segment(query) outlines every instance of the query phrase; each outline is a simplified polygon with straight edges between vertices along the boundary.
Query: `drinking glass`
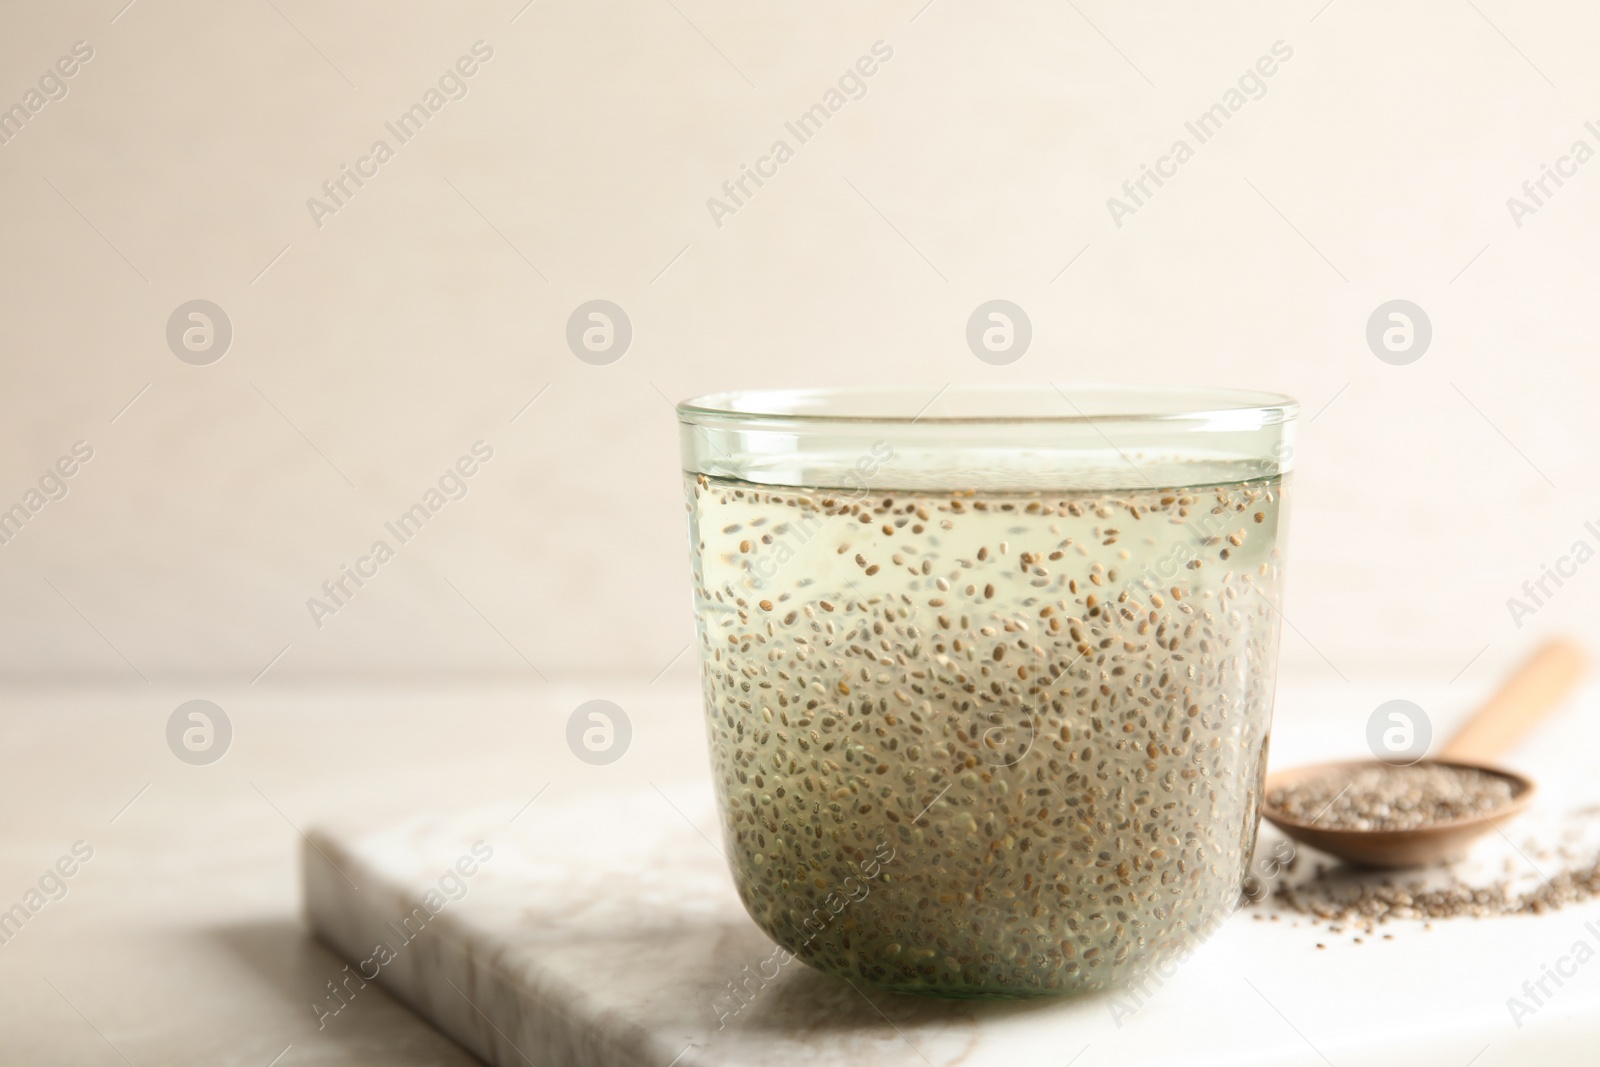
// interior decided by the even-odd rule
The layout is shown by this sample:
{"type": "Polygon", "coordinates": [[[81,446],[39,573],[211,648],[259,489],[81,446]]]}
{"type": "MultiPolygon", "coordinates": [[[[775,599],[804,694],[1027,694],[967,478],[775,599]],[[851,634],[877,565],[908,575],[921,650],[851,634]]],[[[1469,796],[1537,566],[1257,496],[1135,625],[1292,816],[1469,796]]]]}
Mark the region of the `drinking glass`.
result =
{"type": "Polygon", "coordinates": [[[821,970],[884,989],[961,998],[1069,994],[1111,986],[1187,952],[1236,906],[1255,842],[1274,694],[1284,527],[1296,402],[1270,393],[1153,387],[955,386],[939,391],[894,387],[728,392],[679,405],[706,720],[724,843],[735,883],[748,913],[785,951],[821,970]]]}

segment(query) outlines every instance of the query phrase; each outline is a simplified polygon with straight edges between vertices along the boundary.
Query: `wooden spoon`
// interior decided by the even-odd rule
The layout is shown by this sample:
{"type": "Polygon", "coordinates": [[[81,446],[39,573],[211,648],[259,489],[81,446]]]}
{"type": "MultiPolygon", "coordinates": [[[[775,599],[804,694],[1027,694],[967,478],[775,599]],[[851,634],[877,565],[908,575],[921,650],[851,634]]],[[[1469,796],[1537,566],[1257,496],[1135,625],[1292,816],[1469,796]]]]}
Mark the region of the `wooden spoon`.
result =
{"type": "Polygon", "coordinates": [[[1404,830],[1356,830],[1317,825],[1317,819],[1299,820],[1269,806],[1272,794],[1310,779],[1328,775],[1351,775],[1362,769],[1384,766],[1377,760],[1338,761],[1295,768],[1270,775],[1266,780],[1262,815],[1291,838],[1351,862],[1374,867],[1402,867],[1460,858],[1475,839],[1525,810],[1536,790],[1532,779],[1494,766],[1489,762],[1520,739],[1568,696],[1586,670],[1587,658],[1582,649],[1572,641],[1556,639],[1538,650],[1450,741],[1435,759],[1418,763],[1475,768],[1505,779],[1512,786],[1512,802],[1486,813],[1404,830]]]}

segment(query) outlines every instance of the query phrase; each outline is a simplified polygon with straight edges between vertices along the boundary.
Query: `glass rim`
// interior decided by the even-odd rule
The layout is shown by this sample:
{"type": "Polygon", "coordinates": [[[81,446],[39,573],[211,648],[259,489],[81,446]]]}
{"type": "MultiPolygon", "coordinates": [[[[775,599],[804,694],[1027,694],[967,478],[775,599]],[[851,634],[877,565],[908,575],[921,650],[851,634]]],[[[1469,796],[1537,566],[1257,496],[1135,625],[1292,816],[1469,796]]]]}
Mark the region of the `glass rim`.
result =
{"type": "Polygon", "coordinates": [[[1275,392],[1211,387],[1131,385],[1101,383],[1060,386],[1053,383],[949,384],[935,392],[904,386],[852,386],[726,390],[693,397],[675,405],[680,423],[701,426],[720,424],[767,425],[889,424],[916,425],[1072,425],[1209,422],[1219,419],[1265,426],[1295,421],[1301,406],[1293,397],[1275,392]],[[1069,409],[1056,414],[1005,410],[1007,402],[1019,408],[1050,398],[1069,409]],[[972,407],[971,413],[927,413],[941,399],[972,407]],[[851,411],[850,405],[870,407],[882,403],[882,411],[851,411]]]}

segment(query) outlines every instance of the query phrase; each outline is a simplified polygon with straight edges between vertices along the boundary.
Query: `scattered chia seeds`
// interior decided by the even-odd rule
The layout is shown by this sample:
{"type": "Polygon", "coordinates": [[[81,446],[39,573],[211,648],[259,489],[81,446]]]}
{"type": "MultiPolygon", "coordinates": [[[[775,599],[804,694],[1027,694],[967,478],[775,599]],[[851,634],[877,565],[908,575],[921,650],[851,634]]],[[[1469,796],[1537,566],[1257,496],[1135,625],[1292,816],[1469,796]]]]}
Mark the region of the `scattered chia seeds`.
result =
{"type": "MultiPolygon", "coordinates": [[[[1586,807],[1566,813],[1544,829],[1543,839],[1527,838],[1518,845],[1503,837],[1486,841],[1478,853],[1502,853],[1497,864],[1468,860],[1421,869],[1406,876],[1319,862],[1296,874],[1293,862],[1284,868],[1285,876],[1270,892],[1243,899],[1242,906],[1258,908],[1255,918],[1277,921],[1281,915],[1308,917],[1313,925],[1339,935],[1348,930],[1371,936],[1380,925],[1407,920],[1421,922],[1425,931],[1437,920],[1543,914],[1600,898],[1600,808],[1586,807]],[[1558,846],[1547,843],[1551,835],[1561,838],[1558,846]]],[[[1383,940],[1393,940],[1393,933],[1384,933],[1383,940]]]]}
{"type": "Polygon", "coordinates": [[[1513,798],[1512,784],[1501,776],[1475,769],[1427,763],[1408,766],[1377,765],[1349,773],[1332,773],[1295,783],[1292,787],[1272,790],[1267,797],[1267,807],[1297,821],[1335,830],[1409,830],[1485,814],[1509,804],[1513,798]]]}

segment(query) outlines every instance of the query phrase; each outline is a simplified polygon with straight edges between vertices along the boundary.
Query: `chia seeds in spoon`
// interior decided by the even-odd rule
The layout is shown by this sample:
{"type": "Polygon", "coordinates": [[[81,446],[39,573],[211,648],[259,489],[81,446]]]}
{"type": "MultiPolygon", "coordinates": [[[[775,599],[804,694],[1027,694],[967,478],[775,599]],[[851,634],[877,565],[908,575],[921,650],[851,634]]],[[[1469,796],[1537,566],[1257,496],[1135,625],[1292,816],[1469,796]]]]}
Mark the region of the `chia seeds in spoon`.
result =
{"type": "Polygon", "coordinates": [[[1266,805],[1294,820],[1333,830],[1380,831],[1410,830],[1487,814],[1507,805],[1514,799],[1510,781],[1498,775],[1477,769],[1430,763],[1407,766],[1374,766],[1347,773],[1331,773],[1314,777],[1269,792],[1266,805]]]}

